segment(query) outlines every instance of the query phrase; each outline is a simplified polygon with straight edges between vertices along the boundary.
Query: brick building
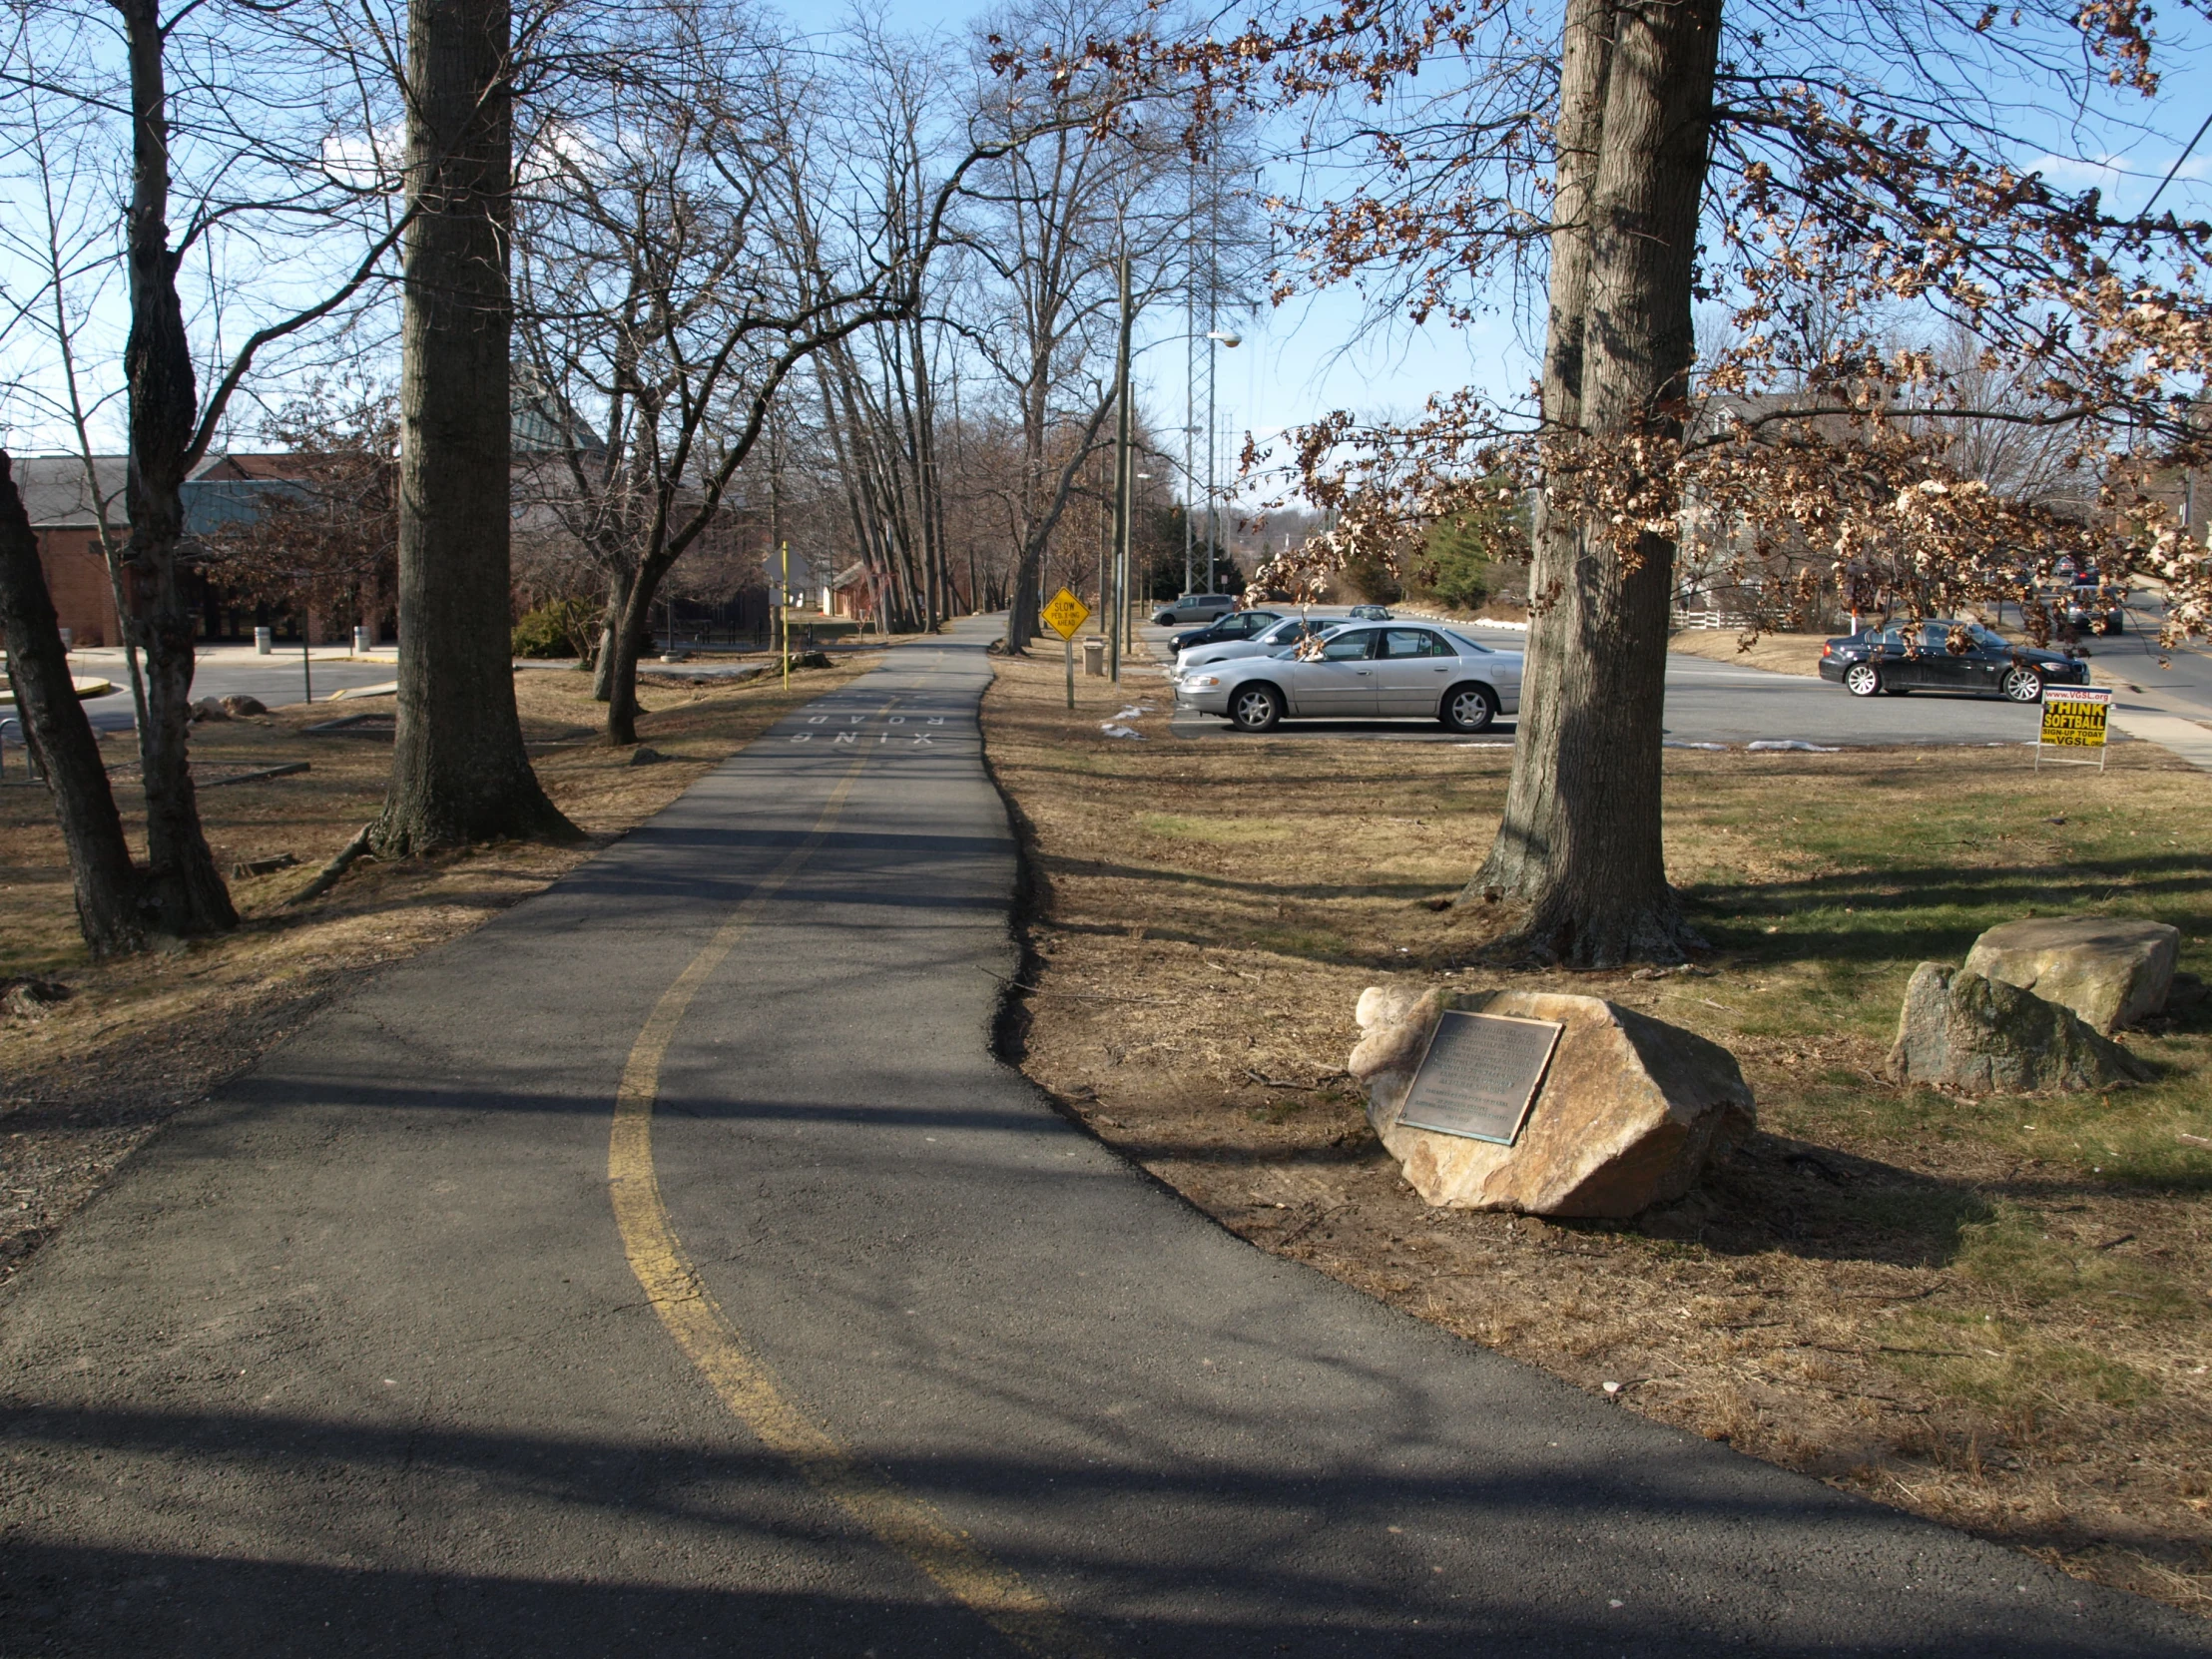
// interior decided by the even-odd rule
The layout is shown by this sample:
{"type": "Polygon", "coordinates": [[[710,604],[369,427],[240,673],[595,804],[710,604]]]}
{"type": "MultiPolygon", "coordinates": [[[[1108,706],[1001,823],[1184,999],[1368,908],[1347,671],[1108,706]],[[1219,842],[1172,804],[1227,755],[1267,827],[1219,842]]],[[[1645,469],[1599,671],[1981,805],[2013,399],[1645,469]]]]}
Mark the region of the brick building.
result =
{"type": "MultiPolygon", "coordinates": [[[[43,572],[61,625],[75,645],[91,647],[120,645],[113,586],[99,536],[103,508],[110,533],[119,541],[128,535],[127,458],[122,456],[95,456],[90,478],[80,456],[37,456],[15,461],[15,479],[38,543],[43,572]]],[[[260,496],[269,490],[294,487],[284,481],[290,457],[281,455],[227,454],[208,457],[195,468],[183,491],[187,534],[206,533],[255,510],[260,496]]],[[[257,618],[225,603],[188,572],[203,637],[244,637],[257,618]]]]}
{"type": "Polygon", "coordinates": [[[113,588],[99,538],[100,504],[104,502],[112,533],[120,537],[128,533],[124,497],[126,462],[122,456],[96,457],[90,480],[82,457],[44,456],[18,459],[13,471],[39,546],[42,569],[62,627],[79,646],[120,644],[113,588]]]}

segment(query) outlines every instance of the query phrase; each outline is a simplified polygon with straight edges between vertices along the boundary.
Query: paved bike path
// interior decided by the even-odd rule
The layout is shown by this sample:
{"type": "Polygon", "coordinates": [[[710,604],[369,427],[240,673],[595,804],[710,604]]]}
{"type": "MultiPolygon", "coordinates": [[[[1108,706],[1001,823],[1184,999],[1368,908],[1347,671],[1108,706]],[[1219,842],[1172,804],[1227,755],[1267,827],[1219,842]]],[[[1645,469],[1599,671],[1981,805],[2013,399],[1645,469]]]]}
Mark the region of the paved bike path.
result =
{"type": "Polygon", "coordinates": [[[2208,1627],[1650,1423],[1239,1243],[1058,1117],[986,1047],[1008,941],[1014,846],[979,756],[980,633],[910,649],[785,722],[619,845],[479,931],[384,973],[150,1146],[0,1297],[0,1654],[2205,1654],[2208,1627]],[[648,1210],[693,1279],[654,1278],[648,1210]],[[651,1130],[624,1153],[616,1101],[651,1130]]]}

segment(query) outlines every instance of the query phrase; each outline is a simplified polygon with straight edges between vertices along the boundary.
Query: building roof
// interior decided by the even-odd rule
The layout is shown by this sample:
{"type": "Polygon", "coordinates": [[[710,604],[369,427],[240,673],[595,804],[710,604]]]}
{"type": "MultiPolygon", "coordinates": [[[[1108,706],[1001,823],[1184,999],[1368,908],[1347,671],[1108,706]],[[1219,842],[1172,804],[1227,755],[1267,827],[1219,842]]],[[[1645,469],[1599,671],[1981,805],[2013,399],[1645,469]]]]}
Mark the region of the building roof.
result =
{"type": "Polygon", "coordinates": [[[228,451],[213,458],[194,474],[195,478],[229,481],[294,480],[302,477],[305,463],[313,457],[306,452],[247,453],[228,451]]]}
{"type": "MultiPolygon", "coordinates": [[[[222,456],[205,457],[188,479],[182,493],[188,534],[202,534],[248,517],[269,494],[296,492],[299,487],[268,463],[289,461],[287,456],[222,456]],[[255,465],[234,465],[238,459],[255,465]]],[[[13,461],[14,477],[34,530],[95,529],[100,519],[82,456],[33,456],[13,461]]],[[[127,457],[110,455],[93,457],[94,473],[106,502],[110,526],[120,531],[129,526],[126,496],[127,457]]]]}
{"type": "MultiPolygon", "coordinates": [[[[33,529],[96,528],[99,518],[94,495],[88,484],[84,460],[80,455],[15,457],[11,469],[33,529]]],[[[127,464],[124,456],[101,456],[93,458],[100,495],[107,498],[110,522],[120,527],[128,520],[124,499],[127,464]]]]}
{"type": "Polygon", "coordinates": [[[279,495],[303,499],[308,496],[305,484],[282,478],[225,479],[201,477],[188,482],[182,491],[186,532],[200,536],[257,518],[263,502],[279,495]]]}

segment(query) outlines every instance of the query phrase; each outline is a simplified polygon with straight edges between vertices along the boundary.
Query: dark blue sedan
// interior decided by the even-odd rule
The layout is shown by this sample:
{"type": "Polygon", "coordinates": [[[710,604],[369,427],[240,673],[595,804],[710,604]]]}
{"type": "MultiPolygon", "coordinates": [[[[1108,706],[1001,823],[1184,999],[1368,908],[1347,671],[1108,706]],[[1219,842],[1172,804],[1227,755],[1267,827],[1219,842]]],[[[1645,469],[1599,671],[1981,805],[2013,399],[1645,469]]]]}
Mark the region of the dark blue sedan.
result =
{"type": "Polygon", "coordinates": [[[2057,652],[2011,642],[1977,624],[1932,619],[1921,624],[1917,636],[1905,624],[1873,629],[1825,641],[1819,667],[1820,676],[1861,697],[1922,691],[1999,697],[2022,704],[2039,703],[2045,685],[2086,685],[2089,678],[2087,662],[2057,652]],[[1961,648],[1953,649],[1954,633],[1961,648]]]}
{"type": "Polygon", "coordinates": [[[1174,637],[1170,650],[1177,653],[1199,646],[1250,640],[1281,619],[1283,612],[1265,609],[1253,609],[1236,612],[1206,627],[1187,631],[1174,637]]]}

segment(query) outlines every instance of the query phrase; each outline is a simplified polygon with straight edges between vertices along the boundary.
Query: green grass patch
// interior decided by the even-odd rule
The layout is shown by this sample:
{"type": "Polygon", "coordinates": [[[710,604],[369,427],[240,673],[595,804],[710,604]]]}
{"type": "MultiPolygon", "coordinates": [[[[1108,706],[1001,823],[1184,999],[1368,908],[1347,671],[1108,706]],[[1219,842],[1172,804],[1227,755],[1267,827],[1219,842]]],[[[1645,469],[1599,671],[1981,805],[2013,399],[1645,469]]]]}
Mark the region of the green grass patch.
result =
{"type": "Polygon", "coordinates": [[[2143,1372],[2080,1344],[2047,1340],[2025,1326],[1990,1316],[1929,1311],[1902,1316],[1890,1328],[1890,1340],[1876,1355],[1886,1364],[1956,1398],[2003,1412],[2023,1414],[2072,1409],[2090,1403],[2130,1410],[2158,1393],[2159,1384],[2143,1372]]]}
{"type": "Polygon", "coordinates": [[[2068,1304],[2141,1318],[2173,1319],[2193,1315],[2197,1306],[2187,1287],[2155,1264],[2118,1252],[2119,1233],[2108,1226],[2090,1228],[2106,1237],[2081,1237],[2070,1224],[2084,1211],[2042,1212],[2019,1204],[1999,1202],[1986,1221],[1964,1226],[1956,1265],[1960,1271],[2016,1303],[2037,1307],[2068,1304]]]}
{"type": "Polygon", "coordinates": [[[1351,945],[1342,935],[1323,929],[1288,927],[1261,927],[1254,930],[1245,942],[1249,947],[1285,955],[1324,960],[1343,960],[1352,954],[1351,945]]]}
{"type": "Polygon", "coordinates": [[[1248,843],[1286,839],[1294,833],[1293,826],[1280,820],[1249,818],[1210,818],[1145,812],[1133,815],[1138,826],[1149,833],[1166,837],[1216,843],[1248,843]]]}

